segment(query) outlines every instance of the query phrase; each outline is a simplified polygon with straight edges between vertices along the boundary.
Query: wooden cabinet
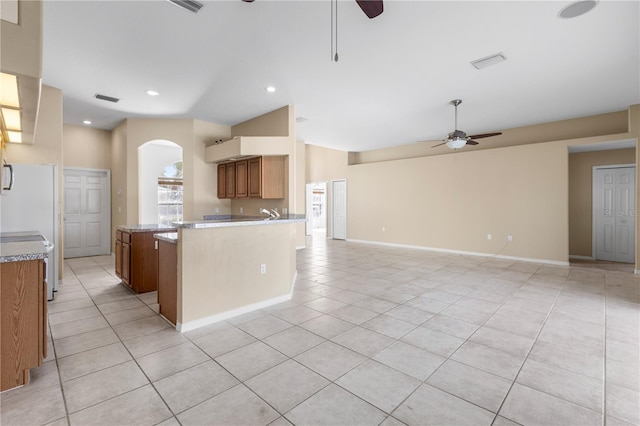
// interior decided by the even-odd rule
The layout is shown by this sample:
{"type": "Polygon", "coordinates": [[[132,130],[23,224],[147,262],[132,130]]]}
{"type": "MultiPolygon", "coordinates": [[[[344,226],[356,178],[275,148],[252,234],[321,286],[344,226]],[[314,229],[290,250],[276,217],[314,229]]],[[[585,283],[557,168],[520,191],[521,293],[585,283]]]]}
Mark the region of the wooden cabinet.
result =
{"type": "Polygon", "coordinates": [[[220,199],[228,198],[226,196],[226,164],[219,164],[217,171],[217,197],[220,199]]]}
{"type": "Polygon", "coordinates": [[[163,240],[158,240],[158,302],[160,306],[160,313],[168,320],[175,325],[177,320],[177,244],[163,240]]]}
{"type": "Polygon", "coordinates": [[[235,162],[235,198],[245,198],[249,197],[248,188],[248,160],[243,160],[235,162]]]}
{"type": "Polygon", "coordinates": [[[135,293],[143,293],[157,290],[158,284],[158,259],[153,234],[161,232],[174,232],[176,229],[164,229],[156,230],[130,232],[117,230],[116,237],[116,275],[122,280],[123,284],[128,285],[135,293]],[[118,245],[120,245],[121,255],[118,256],[118,245]]]}
{"type": "Polygon", "coordinates": [[[285,156],[262,156],[218,165],[218,198],[246,198],[281,199],[285,197],[285,156]]]}
{"type": "Polygon", "coordinates": [[[226,198],[235,198],[236,194],[236,172],[235,163],[226,163],[225,194],[226,198]]]}
{"type": "Polygon", "coordinates": [[[28,260],[14,262],[0,263],[0,334],[1,343],[0,350],[1,361],[0,386],[1,391],[29,383],[30,375],[29,369],[41,365],[46,356],[47,344],[47,322],[46,299],[45,264],[43,260],[28,260]]]}
{"type": "Polygon", "coordinates": [[[249,159],[249,196],[253,198],[272,199],[282,199],[285,195],[285,157],[281,156],[265,156],[256,158],[249,159]]]}

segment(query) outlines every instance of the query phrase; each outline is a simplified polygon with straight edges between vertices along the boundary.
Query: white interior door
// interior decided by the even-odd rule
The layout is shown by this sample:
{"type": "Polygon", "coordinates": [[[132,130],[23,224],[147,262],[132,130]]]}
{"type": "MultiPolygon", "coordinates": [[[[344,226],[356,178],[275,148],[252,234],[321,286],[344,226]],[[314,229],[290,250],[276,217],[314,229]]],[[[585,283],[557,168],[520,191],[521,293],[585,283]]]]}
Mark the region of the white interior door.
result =
{"type": "Polygon", "coordinates": [[[346,226],[347,228],[347,203],[346,184],[346,180],[337,180],[332,182],[332,221],[333,239],[338,239],[345,240],[347,233],[346,226]]]}
{"type": "Polygon", "coordinates": [[[596,168],[594,175],[594,209],[595,231],[595,245],[596,259],[630,263],[635,263],[635,167],[613,167],[609,168],[596,168]]]}
{"type": "Polygon", "coordinates": [[[110,240],[109,236],[110,224],[110,210],[109,177],[108,171],[79,169],[64,169],[64,252],[65,258],[110,254],[110,240]]]}

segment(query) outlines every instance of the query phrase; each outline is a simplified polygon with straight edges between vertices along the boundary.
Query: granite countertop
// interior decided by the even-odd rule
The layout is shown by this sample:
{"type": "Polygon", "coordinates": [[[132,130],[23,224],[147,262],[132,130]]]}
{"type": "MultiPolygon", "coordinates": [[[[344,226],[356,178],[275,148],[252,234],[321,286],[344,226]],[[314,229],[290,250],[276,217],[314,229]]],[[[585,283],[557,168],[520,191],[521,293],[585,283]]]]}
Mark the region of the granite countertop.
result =
{"type": "Polygon", "coordinates": [[[160,232],[175,231],[176,227],[171,225],[151,224],[137,224],[133,225],[121,225],[116,228],[121,231],[130,232],[143,232],[156,231],[160,232]]]}
{"type": "Polygon", "coordinates": [[[178,234],[177,232],[173,232],[171,233],[164,233],[154,234],[154,237],[160,240],[162,240],[171,243],[177,243],[178,238],[178,234]]]}
{"type": "Polygon", "coordinates": [[[27,242],[22,242],[0,243],[0,263],[23,261],[32,260],[44,259],[48,257],[48,253],[43,242],[39,241],[31,241],[27,242]]]}
{"type": "MultiPolygon", "coordinates": [[[[284,215],[277,219],[272,219],[265,216],[260,217],[252,216],[220,215],[216,215],[225,217],[223,218],[210,220],[196,221],[191,221],[175,222],[171,224],[178,228],[206,228],[219,227],[242,226],[269,225],[273,225],[289,223],[300,223],[306,221],[306,216],[303,214],[290,214],[284,215]]],[[[205,218],[216,217],[216,216],[205,216],[205,218]]]]}

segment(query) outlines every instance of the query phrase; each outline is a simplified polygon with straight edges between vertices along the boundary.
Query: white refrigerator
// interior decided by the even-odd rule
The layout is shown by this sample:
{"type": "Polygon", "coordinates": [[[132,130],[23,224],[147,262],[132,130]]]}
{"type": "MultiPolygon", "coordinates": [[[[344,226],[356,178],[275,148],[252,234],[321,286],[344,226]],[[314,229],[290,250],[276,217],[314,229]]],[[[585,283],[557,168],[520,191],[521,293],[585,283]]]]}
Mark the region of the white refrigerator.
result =
{"type": "MultiPolygon", "coordinates": [[[[13,184],[10,190],[3,190],[0,196],[0,232],[23,232],[36,231],[46,238],[54,247],[49,254],[47,265],[48,299],[52,300],[58,284],[58,217],[59,213],[58,204],[58,169],[56,165],[27,164],[13,164],[13,184]]],[[[9,176],[3,176],[3,186],[8,183],[4,180],[9,176]]]]}

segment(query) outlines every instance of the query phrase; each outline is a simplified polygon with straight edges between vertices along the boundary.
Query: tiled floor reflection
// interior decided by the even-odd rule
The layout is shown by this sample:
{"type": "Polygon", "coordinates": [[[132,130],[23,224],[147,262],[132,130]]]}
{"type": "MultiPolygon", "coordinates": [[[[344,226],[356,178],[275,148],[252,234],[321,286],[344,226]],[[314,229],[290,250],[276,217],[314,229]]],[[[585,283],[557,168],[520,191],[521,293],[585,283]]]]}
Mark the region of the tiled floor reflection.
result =
{"type": "Polygon", "coordinates": [[[640,278],[626,271],[597,269],[592,265],[563,267],[351,243],[316,238],[297,254],[298,277],[291,301],[180,335],[158,315],[155,292],[136,296],[118,282],[110,256],[66,260],[63,281],[55,301],[49,303],[50,355],[43,366],[33,370],[31,385],[1,394],[1,425],[128,425],[132,424],[195,425],[429,425],[515,425],[640,425],[640,278]]]}

